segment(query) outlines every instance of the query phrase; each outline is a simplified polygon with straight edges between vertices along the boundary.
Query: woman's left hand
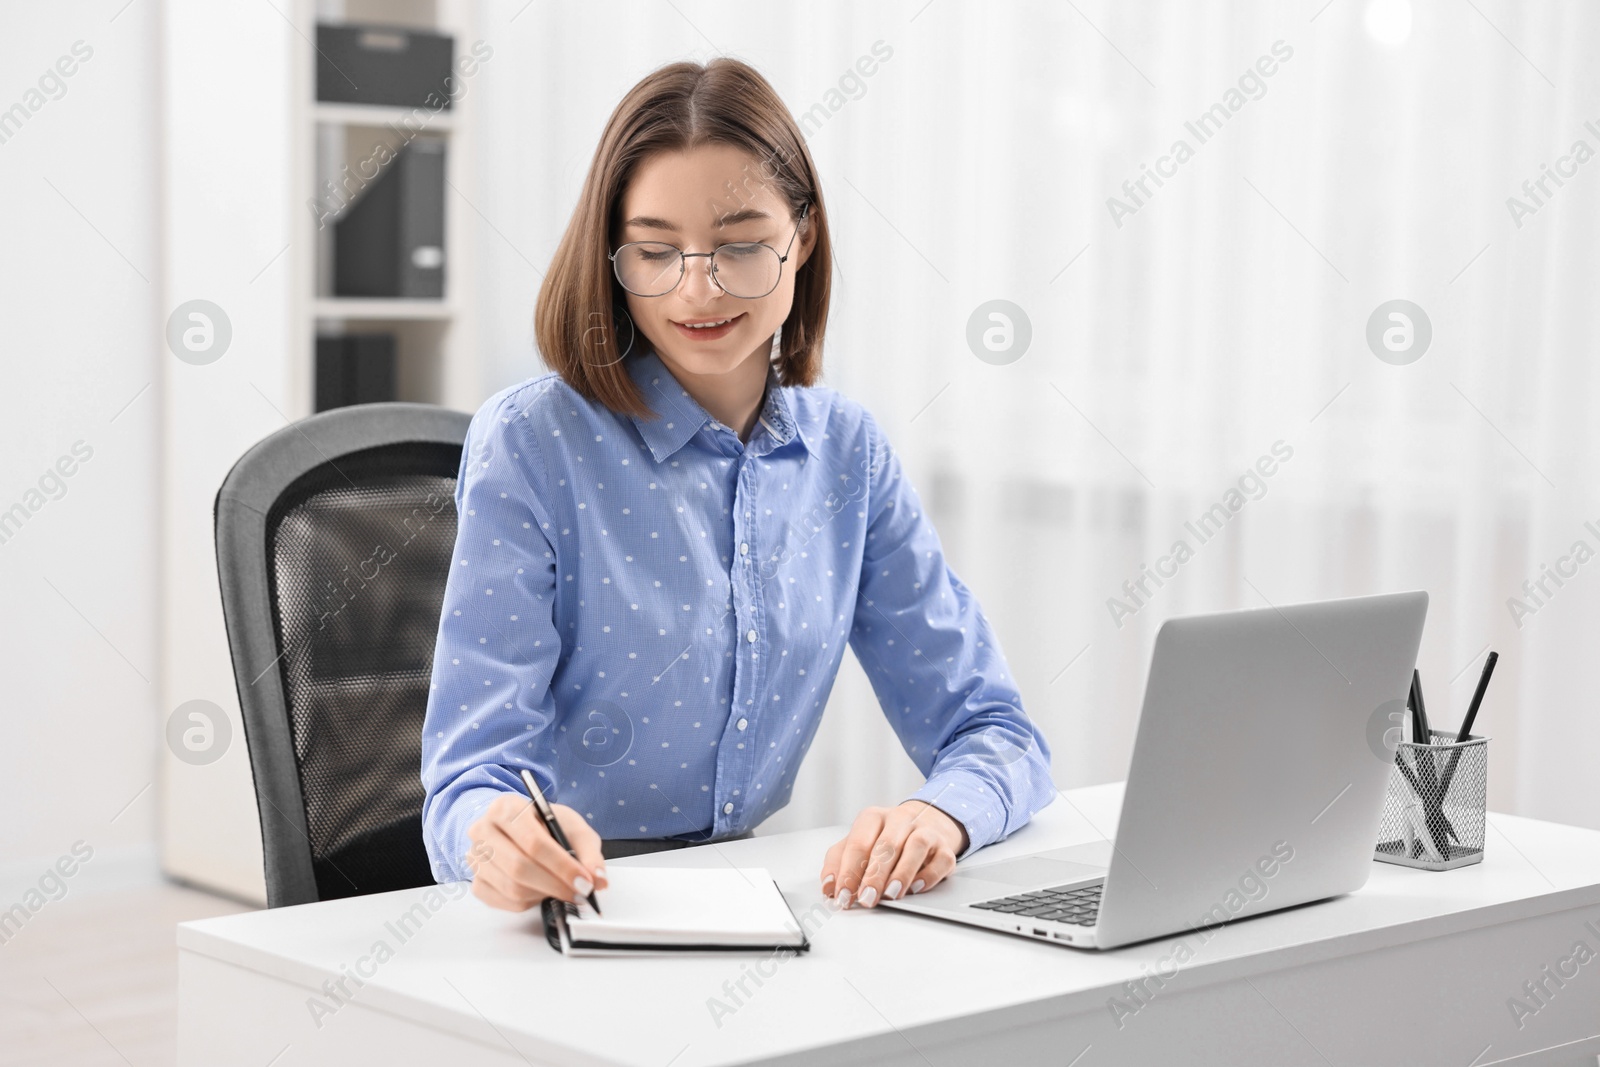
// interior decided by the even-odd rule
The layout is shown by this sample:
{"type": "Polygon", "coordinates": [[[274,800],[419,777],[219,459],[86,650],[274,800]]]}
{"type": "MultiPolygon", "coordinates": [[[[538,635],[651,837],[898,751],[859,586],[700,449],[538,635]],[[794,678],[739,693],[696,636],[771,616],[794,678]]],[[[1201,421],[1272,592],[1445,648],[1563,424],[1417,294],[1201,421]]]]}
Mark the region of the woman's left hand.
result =
{"type": "Polygon", "coordinates": [[[967,831],[958,821],[936,807],[919,800],[909,800],[895,807],[868,807],[857,816],[848,835],[828,848],[821,874],[822,893],[844,908],[854,902],[870,908],[883,899],[895,899],[907,892],[921,892],[938,883],[956,867],[956,857],[968,847],[967,831]]]}

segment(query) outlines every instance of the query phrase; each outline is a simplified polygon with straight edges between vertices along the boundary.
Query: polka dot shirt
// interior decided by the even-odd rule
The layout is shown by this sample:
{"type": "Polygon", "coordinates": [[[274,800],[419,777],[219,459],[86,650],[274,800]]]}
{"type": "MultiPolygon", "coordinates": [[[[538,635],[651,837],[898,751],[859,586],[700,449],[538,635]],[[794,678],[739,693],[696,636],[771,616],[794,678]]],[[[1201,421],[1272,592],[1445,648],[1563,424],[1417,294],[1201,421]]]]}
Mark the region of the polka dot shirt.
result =
{"type": "Polygon", "coordinates": [[[624,417],[581,397],[554,373],[532,378],[490,397],[471,420],[455,494],[459,525],[439,626],[422,743],[425,842],[439,881],[470,879],[467,829],[503,791],[521,792],[519,769],[530,769],[548,797],[581,812],[602,838],[716,839],[750,830],[787,803],[848,645],[860,661],[901,744],[928,781],[913,796],[938,806],[967,828],[970,852],[1015,830],[1053,797],[1046,741],[1026,714],[996,638],[974,597],[947,565],[937,534],[883,432],[864,408],[827,387],[783,387],[772,368],[759,418],[746,443],[701,407],[648,348],[625,363],[655,418],[624,417]]]}

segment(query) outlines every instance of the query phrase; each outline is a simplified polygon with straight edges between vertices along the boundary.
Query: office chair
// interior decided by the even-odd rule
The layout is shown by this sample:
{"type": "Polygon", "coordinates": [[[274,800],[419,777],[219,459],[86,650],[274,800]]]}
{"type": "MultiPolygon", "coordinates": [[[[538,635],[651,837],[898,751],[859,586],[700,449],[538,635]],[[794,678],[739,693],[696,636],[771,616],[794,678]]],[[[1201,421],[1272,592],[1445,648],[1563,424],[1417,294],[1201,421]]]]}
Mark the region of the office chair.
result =
{"type": "Polygon", "coordinates": [[[334,409],[291,424],[250,448],[227,474],[215,501],[215,536],[224,615],[259,809],[269,908],[433,884],[421,828],[420,744],[442,601],[457,526],[454,491],[470,416],[422,403],[373,403],[334,409]]]}

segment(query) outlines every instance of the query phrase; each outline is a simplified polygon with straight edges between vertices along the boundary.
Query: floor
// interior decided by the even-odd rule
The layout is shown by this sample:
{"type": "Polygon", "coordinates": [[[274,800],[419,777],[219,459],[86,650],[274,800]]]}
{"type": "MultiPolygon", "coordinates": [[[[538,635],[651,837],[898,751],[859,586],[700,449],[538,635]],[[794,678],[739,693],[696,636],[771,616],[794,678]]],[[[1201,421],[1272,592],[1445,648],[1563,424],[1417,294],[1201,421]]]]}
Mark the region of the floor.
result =
{"type": "Polygon", "coordinates": [[[0,1066],[49,1064],[55,1067],[170,1067],[176,1060],[177,958],[174,927],[178,922],[251,910],[239,903],[175,885],[156,886],[66,898],[49,903],[0,948],[0,1066]]]}

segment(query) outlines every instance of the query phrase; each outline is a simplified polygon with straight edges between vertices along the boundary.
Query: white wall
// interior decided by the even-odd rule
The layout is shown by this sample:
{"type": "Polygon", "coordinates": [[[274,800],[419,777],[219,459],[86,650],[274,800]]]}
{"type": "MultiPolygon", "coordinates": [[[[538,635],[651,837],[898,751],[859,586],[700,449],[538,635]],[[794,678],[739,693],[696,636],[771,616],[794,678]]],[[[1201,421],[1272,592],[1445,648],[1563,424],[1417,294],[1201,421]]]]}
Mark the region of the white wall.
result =
{"type": "Polygon", "coordinates": [[[26,494],[79,441],[93,453],[65,482],[65,494],[30,498],[38,507],[0,548],[0,667],[6,691],[0,723],[0,900],[9,905],[14,883],[32,881],[79,839],[95,851],[74,884],[118,874],[153,877],[160,669],[157,637],[161,390],[157,386],[157,302],[161,280],[156,150],[161,135],[156,77],[157,6],[105,0],[81,4],[8,4],[0,16],[0,107],[39,105],[0,145],[0,202],[6,205],[0,272],[0,509],[30,501],[26,494]],[[63,84],[31,98],[26,94],[76,44],[92,53],[63,84]]]}

